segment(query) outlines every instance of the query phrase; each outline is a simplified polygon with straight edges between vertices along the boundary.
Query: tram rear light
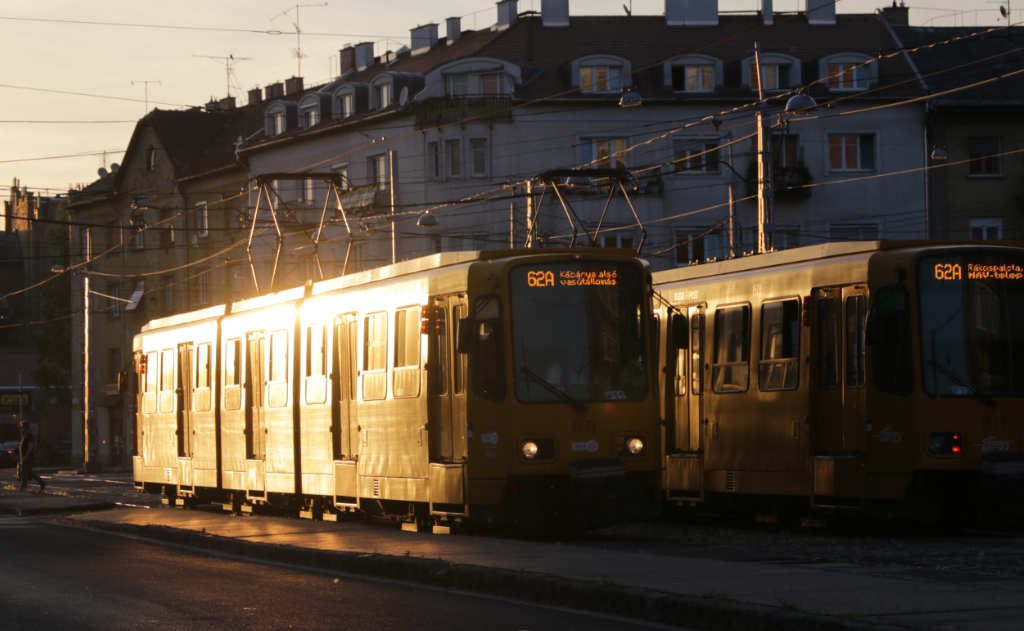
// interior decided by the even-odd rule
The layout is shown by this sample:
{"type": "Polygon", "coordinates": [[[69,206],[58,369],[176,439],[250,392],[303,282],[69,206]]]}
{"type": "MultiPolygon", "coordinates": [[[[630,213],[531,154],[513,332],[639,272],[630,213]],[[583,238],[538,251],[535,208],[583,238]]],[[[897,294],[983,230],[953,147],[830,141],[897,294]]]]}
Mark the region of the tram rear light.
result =
{"type": "Polygon", "coordinates": [[[929,434],[928,445],[928,452],[935,455],[958,455],[962,453],[962,435],[958,432],[938,432],[929,434]]]}

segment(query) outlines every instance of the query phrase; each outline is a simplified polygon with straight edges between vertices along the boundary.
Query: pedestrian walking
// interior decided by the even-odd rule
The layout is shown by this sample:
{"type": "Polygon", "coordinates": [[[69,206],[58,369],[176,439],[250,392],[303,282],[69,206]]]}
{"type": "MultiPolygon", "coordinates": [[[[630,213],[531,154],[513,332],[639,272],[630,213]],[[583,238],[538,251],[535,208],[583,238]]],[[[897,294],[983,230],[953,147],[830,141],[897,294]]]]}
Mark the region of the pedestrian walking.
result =
{"type": "Polygon", "coordinates": [[[42,493],[45,488],[45,483],[33,470],[37,442],[32,432],[28,421],[22,419],[19,424],[21,435],[19,449],[19,455],[18,472],[21,483],[20,490],[25,491],[30,479],[35,480],[39,486],[39,492],[42,493]]]}

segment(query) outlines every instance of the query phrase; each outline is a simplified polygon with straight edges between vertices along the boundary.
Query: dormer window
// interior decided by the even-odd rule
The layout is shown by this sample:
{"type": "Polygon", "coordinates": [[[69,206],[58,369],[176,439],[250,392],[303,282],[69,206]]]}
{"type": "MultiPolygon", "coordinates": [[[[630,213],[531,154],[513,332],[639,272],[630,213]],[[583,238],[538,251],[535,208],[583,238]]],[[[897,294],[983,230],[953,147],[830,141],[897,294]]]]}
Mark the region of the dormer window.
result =
{"type": "Polygon", "coordinates": [[[714,57],[702,55],[689,55],[684,57],[673,59],[667,62],[664,67],[664,77],[665,85],[670,87],[675,92],[698,93],[709,93],[715,90],[723,74],[722,62],[714,57]]]}
{"type": "MultiPolygon", "coordinates": [[[[761,87],[764,92],[771,92],[785,90],[800,84],[801,70],[799,59],[780,53],[765,53],[760,55],[761,81],[761,87]]],[[[755,72],[755,61],[752,56],[746,60],[743,66],[743,83],[756,93],[758,88],[755,72]]]]}
{"type": "Polygon", "coordinates": [[[373,86],[373,91],[374,109],[379,110],[385,109],[391,106],[392,102],[392,83],[381,83],[373,86]]]}
{"type": "Polygon", "coordinates": [[[623,86],[623,70],[621,66],[611,65],[589,65],[580,67],[579,76],[579,88],[581,93],[596,93],[619,92],[623,86]]]}
{"type": "Polygon", "coordinates": [[[310,108],[302,111],[302,116],[303,128],[308,129],[318,124],[320,119],[319,111],[315,108],[310,108]]]}
{"type": "Polygon", "coordinates": [[[150,172],[155,171],[156,163],[156,148],[151,146],[147,149],[146,158],[146,170],[150,172]]]}
{"type": "Polygon", "coordinates": [[[459,73],[446,75],[446,94],[450,97],[473,96],[498,96],[504,93],[502,76],[501,72],[480,72],[476,73],[459,73]]]}
{"type": "Polygon", "coordinates": [[[338,95],[336,102],[338,117],[342,119],[348,118],[354,114],[354,94],[350,93],[338,95]]]}
{"type": "Polygon", "coordinates": [[[870,58],[860,53],[840,53],[822,59],[819,65],[819,73],[822,82],[826,84],[831,91],[848,92],[867,90],[877,75],[877,64],[867,63],[870,58]]]}
{"type": "Polygon", "coordinates": [[[571,67],[573,86],[579,89],[581,94],[603,94],[620,92],[627,83],[632,74],[631,64],[628,60],[617,56],[600,54],[587,56],[573,61],[571,67]]]}

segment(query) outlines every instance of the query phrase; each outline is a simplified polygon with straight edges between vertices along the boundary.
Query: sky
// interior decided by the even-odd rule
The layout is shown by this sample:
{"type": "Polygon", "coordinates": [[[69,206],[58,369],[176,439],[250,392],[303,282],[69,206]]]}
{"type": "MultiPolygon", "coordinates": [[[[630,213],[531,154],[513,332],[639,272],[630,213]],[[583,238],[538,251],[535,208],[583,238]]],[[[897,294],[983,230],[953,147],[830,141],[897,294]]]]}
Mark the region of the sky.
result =
{"type": "MultiPolygon", "coordinates": [[[[350,42],[375,41],[377,54],[408,44],[410,27],[436,22],[443,38],[445,17],[460,16],[463,30],[490,27],[497,17],[492,0],[376,0],[177,0],[173,2],[141,0],[4,0],[0,10],[0,196],[6,198],[13,180],[43,194],[56,194],[97,179],[97,170],[121,159],[136,121],[152,108],[180,109],[232,94],[244,105],[247,91],[298,74],[295,16],[298,12],[301,37],[301,71],[306,87],[325,82],[337,76],[338,50],[350,42]],[[226,80],[225,57],[234,56],[230,87],[226,80]]],[[[912,25],[965,26],[1001,24],[998,0],[907,0],[912,25]]],[[[631,4],[634,15],[662,14],[665,0],[570,0],[570,14],[622,15],[624,4],[631,4]]],[[[865,13],[890,4],[891,0],[838,0],[838,13],[865,13]]],[[[719,11],[751,11],[760,6],[760,0],[719,0],[719,11]]],[[[797,11],[806,0],[774,0],[775,12],[797,11]]],[[[519,11],[540,10],[540,0],[519,0],[519,11]]],[[[1011,8],[1014,24],[1024,20],[1024,5],[1011,8]]]]}

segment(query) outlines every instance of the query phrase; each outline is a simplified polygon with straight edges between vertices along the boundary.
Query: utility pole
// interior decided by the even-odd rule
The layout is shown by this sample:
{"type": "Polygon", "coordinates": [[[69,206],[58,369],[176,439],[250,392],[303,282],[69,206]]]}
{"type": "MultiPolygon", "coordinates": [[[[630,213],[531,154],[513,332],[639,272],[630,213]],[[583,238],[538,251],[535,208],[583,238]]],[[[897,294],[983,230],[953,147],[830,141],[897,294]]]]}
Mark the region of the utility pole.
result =
{"type": "Polygon", "coordinates": [[[210,59],[224,62],[225,66],[226,90],[226,96],[231,97],[231,77],[233,73],[233,67],[234,63],[252,59],[248,57],[240,57],[236,58],[231,54],[225,56],[201,55],[193,55],[193,57],[210,59]]]}
{"type": "Polygon", "coordinates": [[[394,175],[394,152],[390,148],[387,153],[388,167],[389,197],[389,203],[391,230],[391,264],[396,263],[397,253],[397,223],[395,215],[396,209],[396,201],[394,175]]]}
{"type": "Polygon", "coordinates": [[[148,101],[148,86],[151,84],[156,84],[160,85],[162,81],[156,80],[134,80],[130,82],[133,87],[137,84],[144,84],[144,100],[145,106],[144,114],[147,114],[149,112],[148,101]]]}
{"type": "Polygon", "coordinates": [[[82,268],[83,286],[83,468],[83,473],[88,473],[90,469],[90,435],[89,430],[90,416],[89,412],[90,404],[90,346],[89,342],[90,330],[90,320],[89,316],[90,308],[90,285],[88,271],[88,263],[91,257],[91,228],[85,227],[85,263],[82,268]]]}
{"type": "Polygon", "coordinates": [[[764,97],[758,44],[755,40],[754,47],[755,68],[758,102],[755,117],[757,140],[757,176],[758,180],[757,199],[757,253],[761,254],[767,251],[766,225],[771,225],[771,198],[772,194],[771,171],[771,163],[769,157],[769,139],[766,138],[763,105],[764,97]]]}
{"type": "Polygon", "coordinates": [[[536,220],[534,216],[535,212],[533,194],[533,183],[531,178],[526,181],[526,236],[524,244],[526,248],[533,248],[533,228],[536,220]]]}

